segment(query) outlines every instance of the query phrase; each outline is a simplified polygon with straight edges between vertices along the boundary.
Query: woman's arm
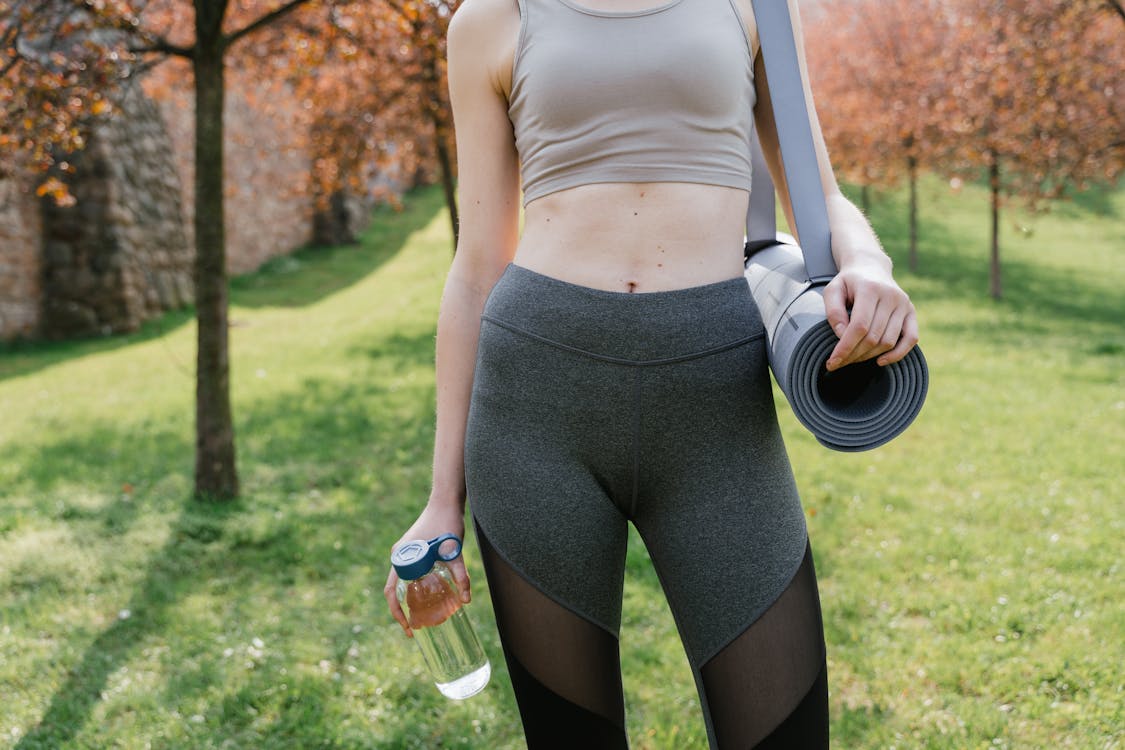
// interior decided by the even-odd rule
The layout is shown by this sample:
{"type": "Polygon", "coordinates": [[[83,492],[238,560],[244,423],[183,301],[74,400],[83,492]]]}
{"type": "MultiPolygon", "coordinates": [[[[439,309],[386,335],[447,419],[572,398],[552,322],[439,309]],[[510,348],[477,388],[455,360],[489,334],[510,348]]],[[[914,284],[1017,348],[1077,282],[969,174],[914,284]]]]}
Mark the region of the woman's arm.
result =
{"type": "MultiPolygon", "coordinates": [[[[449,531],[464,537],[465,480],[463,459],[466,427],[479,332],[480,317],[487,295],[514,254],[518,239],[519,187],[518,159],[499,72],[504,62],[504,53],[518,32],[519,18],[514,5],[503,0],[470,0],[459,8],[450,23],[447,40],[450,99],[454,117],[457,145],[460,230],[456,253],[445,283],[438,320],[436,354],[437,421],[434,450],[432,490],[427,504],[418,519],[395,545],[407,539],[430,538],[449,531]]],[[[393,615],[409,636],[410,630],[394,591],[397,577],[392,568],[383,592],[393,615]]],[[[450,565],[465,601],[469,600],[469,580],[460,557],[450,565]]]]}
{"type": "MultiPolygon", "coordinates": [[[[788,0],[793,23],[804,91],[828,214],[833,255],[840,273],[825,289],[824,296],[829,323],[840,340],[828,360],[829,371],[877,356],[879,366],[901,360],[918,341],[918,326],[913,304],[892,277],[890,259],[883,250],[873,230],[860,210],[841,193],[831,165],[809,86],[802,33],[796,0],[788,0]]],[[[756,126],[768,166],[790,227],[796,227],[781,161],[776,127],[761,54],[755,58],[755,78],[758,101],[755,111],[756,126]]]]}

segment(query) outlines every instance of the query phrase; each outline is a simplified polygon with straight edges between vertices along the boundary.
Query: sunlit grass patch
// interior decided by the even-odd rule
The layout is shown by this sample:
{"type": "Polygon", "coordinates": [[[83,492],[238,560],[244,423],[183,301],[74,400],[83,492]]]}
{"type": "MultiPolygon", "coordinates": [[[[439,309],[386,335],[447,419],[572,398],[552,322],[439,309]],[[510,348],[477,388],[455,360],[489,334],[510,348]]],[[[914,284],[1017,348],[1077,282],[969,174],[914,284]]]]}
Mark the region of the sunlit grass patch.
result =
{"type": "MultiPolygon", "coordinates": [[[[420,657],[386,613],[381,594],[389,549],[428,495],[434,421],[433,340],[438,301],[451,250],[439,191],[413,194],[403,214],[381,213],[359,247],[309,250],[232,283],[232,383],[243,498],[226,506],[191,503],[193,322],[172,315],[161,330],[107,341],[15,347],[0,352],[0,690],[0,748],[166,747],[171,748],[520,748],[522,737],[473,540],[465,545],[476,596],[471,612],[494,667],[494,683],[464,704],[447,701],[429,684],[420,657]]],[[[782,400],[778,409],[809,517],[828,637],[833,745],[844,748],[1106,748],[1122,741],[1125,625],[1120,609],[1120,446],[1125,444],[1125,303],[1119,255],[1125,192],[1018,221],[1033,230],[1004,236],[1008,297],[999,303],[987,299],[987,202],[973,186],[953,196],[944,184],[923,182],[921,270],[905,272],[905,211],[896,192],[878,197],[871,214],[919,311],[933,378],[929,401],[914,427],[887,447],[860,455],[829,454],[798,426],[782,400]]],[[[627,559],[622,651],[631,744],[652,750],[705,748],[706,741],[692,680],[658,581],[635,532],[627,559]]]]}

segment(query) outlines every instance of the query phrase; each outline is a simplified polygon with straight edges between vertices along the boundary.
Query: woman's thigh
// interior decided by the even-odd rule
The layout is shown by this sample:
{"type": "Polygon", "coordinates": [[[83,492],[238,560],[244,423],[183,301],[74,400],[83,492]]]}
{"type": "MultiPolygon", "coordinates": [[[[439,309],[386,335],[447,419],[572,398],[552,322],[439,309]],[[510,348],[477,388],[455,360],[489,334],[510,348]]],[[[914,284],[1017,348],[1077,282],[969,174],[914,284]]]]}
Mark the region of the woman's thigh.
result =
{"type": "Polygon", "coordinates": [[[641,455],[637,495],[632,516],[659,573],[694,667],[703,664],[767,609],[786,587],[804,558],[807,536],[802,506],[779,428],[769,378],[764,338],[723,353],[641,373],[641,455]]]}
{"type": "Polygon", "coordinates": [[[498,556],[551,599],[616,636],[619,627],[621,594],[628,523],[614,499],[620,439],[613,426],[620,423],[619,400],[612,378],[597,377],[589,371],[601,365],[499,327],[483,326],[476,375],[466,434],[465,468],[468,499],[473,516],[498,556]]]}

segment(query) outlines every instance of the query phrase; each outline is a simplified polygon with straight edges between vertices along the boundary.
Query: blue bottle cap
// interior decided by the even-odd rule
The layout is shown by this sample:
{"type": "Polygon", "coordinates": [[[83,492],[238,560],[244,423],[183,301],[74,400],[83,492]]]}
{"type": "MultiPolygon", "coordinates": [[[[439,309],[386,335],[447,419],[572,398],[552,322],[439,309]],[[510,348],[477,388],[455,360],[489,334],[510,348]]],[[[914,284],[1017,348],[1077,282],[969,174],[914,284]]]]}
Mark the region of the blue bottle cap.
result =
{"type": "Polygon", "coordinates": [[[447,533],[430,540],[413,540],[405,542],[392,552],[391,561],[400,579],[409,581],[418,579],[430,572],[436,560],[452,561],[460,555],[463,541],[453,533],[447,533]],[[440,550],[442,544],[449,540],[454,540],[457,544],[450,554],[442,554],[440,550]]]}

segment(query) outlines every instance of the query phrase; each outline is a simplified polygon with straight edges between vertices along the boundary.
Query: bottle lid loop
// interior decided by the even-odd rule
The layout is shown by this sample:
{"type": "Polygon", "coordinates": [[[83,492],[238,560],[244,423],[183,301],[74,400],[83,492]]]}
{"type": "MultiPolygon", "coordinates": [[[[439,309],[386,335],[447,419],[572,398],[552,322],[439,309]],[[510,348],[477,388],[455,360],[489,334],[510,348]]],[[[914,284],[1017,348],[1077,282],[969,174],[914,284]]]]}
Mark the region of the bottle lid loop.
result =
{"type": "Polygon", "coordinates": [[[448,563],[460,556],[463,544],[461,539],[456,534],[448,533],[429,540],[410,540],[403,543],[392,552],[391,563],[402,580],[415,580],[429,573],[437,559],[448,563]],[[443,554],[440,547],[449,540],[455,541],[455,546],[450,552],[443,554]]]}
{"type": "Polygon", "coordinates": [[[442,560],[448,562],[456,559],[461,553],[463,544],[461,539],[456,535],[451,533],[447,533],[434,538],[428,542],[434,549],[438,550],[437,557],[442,560]],[[451,553],[447,554],[443,554],[439,551],[443,543],[449,540],[453,540],[457,543],[451,553]]]}

